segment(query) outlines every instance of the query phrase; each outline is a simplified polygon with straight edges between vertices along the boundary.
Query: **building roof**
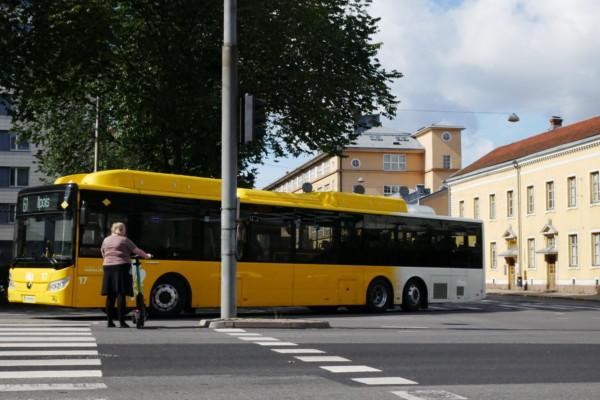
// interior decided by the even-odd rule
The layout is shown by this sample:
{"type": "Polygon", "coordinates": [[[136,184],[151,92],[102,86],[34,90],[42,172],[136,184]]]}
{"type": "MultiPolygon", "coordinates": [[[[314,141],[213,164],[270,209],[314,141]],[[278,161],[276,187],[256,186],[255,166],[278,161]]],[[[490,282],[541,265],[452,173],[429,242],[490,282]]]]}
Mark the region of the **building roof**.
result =
{"type": "Polygon", "coordinates": [[[414,135],[414,137],[417,137],[434,129],[457,129],[461,131],[465,129],[463,126],[460,126],[443,123],[435,123],[419,128],[417,131],[414,135]]]}
{"type": "Polygon", "coordinates": [[[412,150],[424,150],[424,147],[409,133],[398,131],[383,127],[373,127],[363,132],[349,145],[345,148],[352,149],[360,148],[379,149],[389,149],[412,150]]]}
{"type": "Polygon", "coordinates": [[[600,135],[600,116],[596,116],[573,124],[547,131],[507,145],[499,147],[452,175],[451,178],[458,177],[482,169],[538,153],[547,150],[579,141],[600,135]]]}

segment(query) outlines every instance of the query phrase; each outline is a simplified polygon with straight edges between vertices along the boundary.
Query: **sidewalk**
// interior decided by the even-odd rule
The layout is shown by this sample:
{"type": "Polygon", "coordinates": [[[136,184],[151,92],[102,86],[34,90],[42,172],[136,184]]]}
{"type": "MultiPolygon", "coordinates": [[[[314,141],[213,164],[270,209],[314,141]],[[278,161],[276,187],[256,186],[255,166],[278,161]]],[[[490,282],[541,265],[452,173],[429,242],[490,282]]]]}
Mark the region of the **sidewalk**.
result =
{"type": "Polygon", "coordinates": [[[600,301],[600,294],[579,294],[560,292],[543,292],[531,291],[520,289],[515,290],[497,289],[486,289],[486,294],[506,295],[513,296],[533,297],[544,298],[574,299],[579,300],[600,301]]]}

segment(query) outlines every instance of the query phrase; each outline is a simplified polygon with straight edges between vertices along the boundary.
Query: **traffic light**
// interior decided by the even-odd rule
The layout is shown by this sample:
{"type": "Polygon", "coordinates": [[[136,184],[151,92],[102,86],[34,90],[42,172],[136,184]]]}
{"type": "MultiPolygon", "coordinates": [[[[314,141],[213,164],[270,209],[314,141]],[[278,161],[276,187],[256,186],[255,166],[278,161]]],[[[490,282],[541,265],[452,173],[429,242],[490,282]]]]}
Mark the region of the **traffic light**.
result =
{"type": "Polygon", "coordinates": [[[241,137],[243,145],[244,144],[250,143],[261,139],[265,134],[267,118],[266,111],[267,102],[250,94],[245,94],[242,103],[241,112],[242,116],[241,121],[242,132],[241,137]]]}

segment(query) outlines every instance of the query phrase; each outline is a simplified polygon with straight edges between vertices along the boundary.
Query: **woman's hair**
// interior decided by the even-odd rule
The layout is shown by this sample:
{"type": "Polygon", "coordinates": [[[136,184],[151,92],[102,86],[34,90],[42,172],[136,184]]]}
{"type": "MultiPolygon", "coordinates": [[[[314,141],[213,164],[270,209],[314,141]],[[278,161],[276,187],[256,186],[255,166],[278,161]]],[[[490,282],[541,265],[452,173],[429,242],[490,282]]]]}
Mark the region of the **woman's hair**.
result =
{"type": "Polygon", "coordinates": [[[124,235],[126,231],[126,228],[124,223],[120,222],[114,222],[112,225],[111,229],[111,233],[116,234],[124,235]]]}

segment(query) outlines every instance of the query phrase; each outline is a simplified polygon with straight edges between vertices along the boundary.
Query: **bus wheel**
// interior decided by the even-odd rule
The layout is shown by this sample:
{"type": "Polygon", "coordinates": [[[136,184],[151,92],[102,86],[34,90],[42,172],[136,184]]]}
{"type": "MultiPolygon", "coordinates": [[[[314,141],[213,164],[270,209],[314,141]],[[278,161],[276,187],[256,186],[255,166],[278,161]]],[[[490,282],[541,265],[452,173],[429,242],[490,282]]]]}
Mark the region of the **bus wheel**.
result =
{"type": "Polygon", "coordinates": [[[401,306],[404,311],[416,311],[423,307],[426,302],[426,293],[421,283],[415,279],[410,279],[407,283],[404,288],[403,293],[402,304],[401,306]]]}
{"type": "Polygon", "coordinates": [[[153,316],[162,317],[172,317],[181,313],[185,306],[187,294],[186,292],[185,285],[181,279],[173,277],[167,277],[158,281],[153,288],[150,295],[150,311],[153,316]]]}
{"type": "Polygon", "coordinates": [[[382,312],[389,308],[392,303],[393,295],[391,285],[385,280],[380,278],[372,281],[369,286],[367,292],[367,296],[366,303],[367,307],[370,312],[382,312]]]}

